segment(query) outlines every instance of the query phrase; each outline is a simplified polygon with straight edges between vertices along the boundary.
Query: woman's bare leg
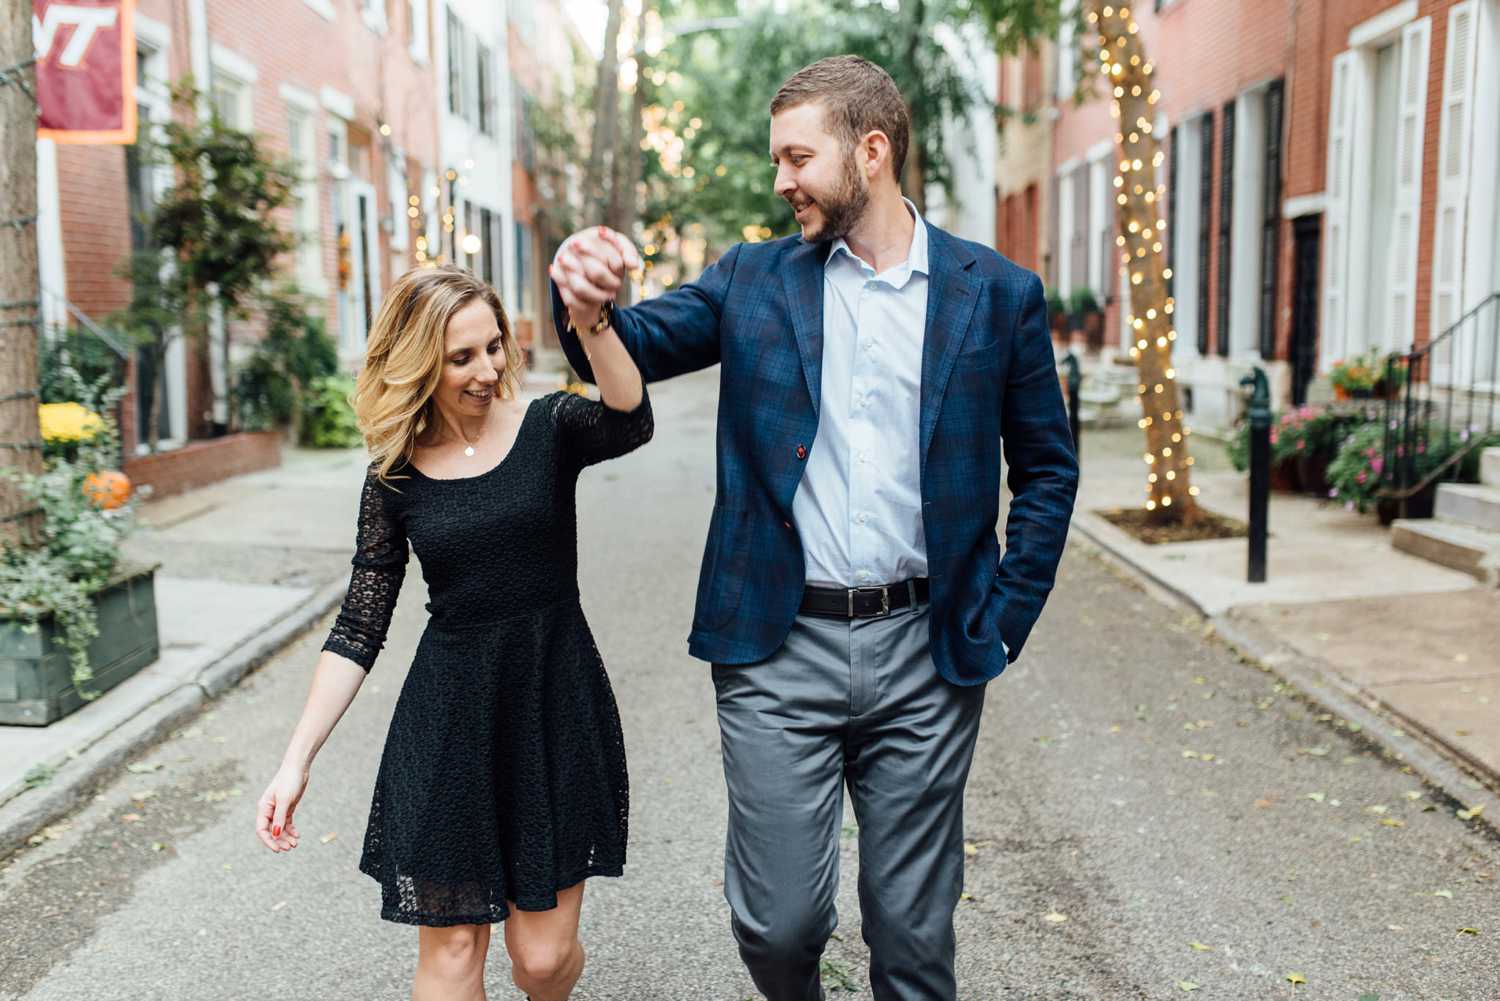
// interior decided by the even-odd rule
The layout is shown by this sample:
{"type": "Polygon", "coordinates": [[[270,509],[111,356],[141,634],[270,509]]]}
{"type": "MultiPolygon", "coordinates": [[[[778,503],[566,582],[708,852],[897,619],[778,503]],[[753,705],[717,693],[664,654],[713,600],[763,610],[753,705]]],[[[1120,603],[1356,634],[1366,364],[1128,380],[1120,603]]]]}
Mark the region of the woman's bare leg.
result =
{"type": "Polygon", "coordinates": [[[419,927],[419,959],[412,989],[412,1001],[485,1001],[483,977],[485,960],[491,933],[490,924],[467,924],[448,927],[419,927]]]}
{"type": "Polygon", "coordinates": [[[585,952],[577,936],[584,882],[558,892],[557,907],[546,911],[521,911],[512,903],[509,917],[504,923],[505,943],[512,962],[513,979],[517,987],[534,1001],[567,1001],[582,972],[585,961],[585,952]]]}

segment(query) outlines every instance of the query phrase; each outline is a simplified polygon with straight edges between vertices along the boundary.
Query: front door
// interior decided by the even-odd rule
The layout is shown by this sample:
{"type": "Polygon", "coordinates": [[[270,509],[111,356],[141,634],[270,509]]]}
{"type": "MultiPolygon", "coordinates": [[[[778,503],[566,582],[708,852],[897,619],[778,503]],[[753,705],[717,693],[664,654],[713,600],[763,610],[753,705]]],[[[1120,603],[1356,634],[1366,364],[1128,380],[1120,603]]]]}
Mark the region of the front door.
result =
{"type": "Polygon", "coordinates": [[[1307,389],[1316,373],[1318,354],[1318,321],[1320,241],[1322,222],[1321,213],[1299,217],[1293,222],[1294,245],[1294,266],[1292,300],[1292,326],[1290,350],[1292,367],[1292,404],[1298,407],[1306,403],[1307,389]]]}

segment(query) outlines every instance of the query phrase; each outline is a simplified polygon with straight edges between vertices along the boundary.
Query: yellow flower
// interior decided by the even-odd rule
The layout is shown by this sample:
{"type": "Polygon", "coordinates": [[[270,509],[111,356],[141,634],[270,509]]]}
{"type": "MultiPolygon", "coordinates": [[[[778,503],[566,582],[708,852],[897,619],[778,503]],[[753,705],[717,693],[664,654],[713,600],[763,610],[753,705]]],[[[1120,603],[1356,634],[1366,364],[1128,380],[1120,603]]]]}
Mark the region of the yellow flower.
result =
{"type": "Polygon", "coordinates": [[[93,438],[104,427],[100,416],[76,402],[40,404],[38,412],[42,436],[48,442],[77,442],[93,438]]]}

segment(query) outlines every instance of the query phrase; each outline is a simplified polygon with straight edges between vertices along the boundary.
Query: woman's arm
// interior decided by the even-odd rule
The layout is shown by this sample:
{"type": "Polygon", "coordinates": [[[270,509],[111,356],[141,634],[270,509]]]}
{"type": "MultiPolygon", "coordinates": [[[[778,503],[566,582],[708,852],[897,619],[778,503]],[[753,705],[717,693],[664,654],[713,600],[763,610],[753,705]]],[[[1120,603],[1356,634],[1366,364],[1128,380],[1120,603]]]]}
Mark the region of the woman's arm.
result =
{"type": "Polygon", "coordinates": [[[325,650],[319,657],[307,699],[300,718],[289,741],[279,768],[257,804],[256,834],[267,847],[279,852],[296,847],[299,837],[293,818],[294,812],[306,788],[313,760],[359,690],[367,673],[364,668],[340,654],[325,650]]]}
{"type": "Polygon", "coordinates": [[[640,404],[643,396],[643,381],[639,369],[612,327],[607,327],[596,335],[582,333],[583,347],[590,361],[603,404],[614,410],[624,412],[634,411],[640,404]]]}

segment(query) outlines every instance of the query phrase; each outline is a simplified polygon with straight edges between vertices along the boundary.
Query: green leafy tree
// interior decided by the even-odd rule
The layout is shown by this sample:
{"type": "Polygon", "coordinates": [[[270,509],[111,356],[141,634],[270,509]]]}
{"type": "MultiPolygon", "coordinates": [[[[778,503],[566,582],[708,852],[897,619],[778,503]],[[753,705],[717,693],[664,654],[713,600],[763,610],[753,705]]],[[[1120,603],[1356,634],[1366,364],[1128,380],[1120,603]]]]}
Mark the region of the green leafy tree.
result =
{"type": "Polygon", "coordinates": [[[174,87],[173,99],[180,112],[164,129],[165,137],[158,152],[173,167],[174,183],[155,207],[147,224],[147,245],[154,249],[126,265],[132,277],[155,301],[132,301],[129,324],[144,336],[151,349],[163,351],[168,328],[158,322],[164,310],[178,315],[187,334],[201,342],[206,339],[213,307],[220,307],[226,319],[225,338],[220,346],[230,420],[234,420],[232,355],[228,319],[244,317],[258,292],[275,271],[277,259],[296,245],[274,216],[287,203],[297,179],[294,167],[267,154],[257,136],[229,127],[214,111],[201,121],[196,114],[200,98],[190,78],[174,87]]]}

